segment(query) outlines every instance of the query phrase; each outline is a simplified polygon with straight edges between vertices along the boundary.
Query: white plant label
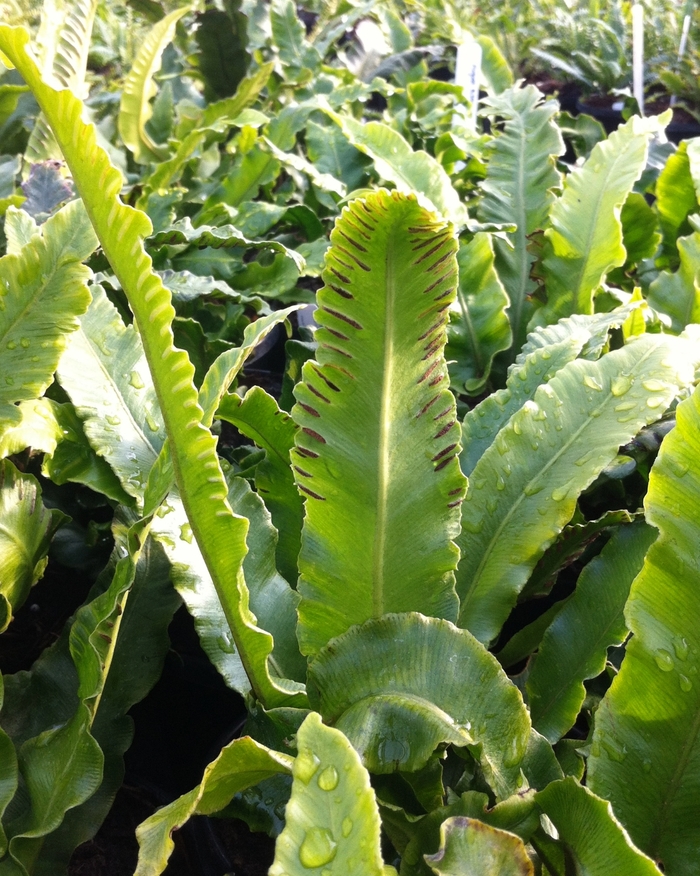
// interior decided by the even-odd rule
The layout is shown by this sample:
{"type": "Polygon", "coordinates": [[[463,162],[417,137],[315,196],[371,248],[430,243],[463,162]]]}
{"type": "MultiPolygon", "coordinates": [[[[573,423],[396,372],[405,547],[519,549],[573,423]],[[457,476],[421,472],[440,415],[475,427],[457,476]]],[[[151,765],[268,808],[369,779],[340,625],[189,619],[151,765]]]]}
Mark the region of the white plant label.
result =
{"type": "Polygon", "coordinates": [[[482,47],[470,36],[466,36],[464,42],[457,47],[457,52],[455,72],[455,84],[463,88],[465,97],[469,102],[469,108],[463,108],[463,116],[466,124],[471,130],[476,131],[477,125],[477,116],[482,56],[482,47]]]}

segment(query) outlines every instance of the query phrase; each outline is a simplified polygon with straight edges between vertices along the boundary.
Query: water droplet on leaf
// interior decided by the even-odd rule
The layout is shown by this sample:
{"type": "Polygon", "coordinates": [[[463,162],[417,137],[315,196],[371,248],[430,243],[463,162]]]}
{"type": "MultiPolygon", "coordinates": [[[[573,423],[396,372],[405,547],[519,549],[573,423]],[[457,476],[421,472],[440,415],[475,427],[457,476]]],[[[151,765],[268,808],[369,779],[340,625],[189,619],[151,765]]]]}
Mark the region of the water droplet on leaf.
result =
{"type": "Polygon", "coordinates": [[[193,538],[193,534],[191,526],[189,523],[184,523],[180,528],[180,539],[188,543],[192,543],[193,538]]]}
{"type": "Polygon", "coordinates": [[[320,766],[320,759],[308,749],[300,752],[294,762],[293,771],[294,776],[307,785],[320,766]]]}
{"type": "Polygon", "coordinates": [[[145,385],[138,372],[132,369],[129,382],[131,386],[136,389],[144,389],[145,385]]]}
{"type": "Polygon", "coordinates": [[[337,849],[337,844],[334,840],[330,831],[324,828],[311,828],[306,833],[299,850],[299,860],[306,869],[321,867],[333,860],[337,849]]]}
{"type": "Polygon", "coordinates": [[[684,675],[680,674],[679,677],[679,682],[681,690],[685,692],[690,692],[693,686],[691,680],[684,675]]]}
{"type": "Polygon", "coordinates": [[[343,837],[347,838],[351,832],[353,828],[353,822],[351,818],[345,817],[343,820],[341,828],[343,837]]]}
{"type": "Polygon", "coordinates": [[[107,415],[105,418],[108,423],[115,426],[120,424],[121,422],[120,418],[118,416],[114,415],[107,415]]]}
{"type": "Polygon", "coordinates": [[[338,772],[334,766],[330,765],[321,772],[318,778],[318,784],[321,789],[325,791],[332,791],[337,787],[339,779],[338,772]]]}
{"type": "Polygon", "coordinates": [[[674,666],[674,662],[670,653],[663,649],[658,649],[655,655],[655,661],[660,669],[667,672],[673,670],[674,666]]]}
{"type": "Polygon", "coordinates": [[[614,396],[618,397],[623,395],[632,387],[633,379],[626,375],[619,375],[613,379],[611,386],[611,391],[614,396]]]}
{"type": "Polygon", "coordinates": [[[603,387],[597,379],[591,375],[585,375],[583,379],[584,385],[588,387],[597,391],[602,391],[603,387]]]}

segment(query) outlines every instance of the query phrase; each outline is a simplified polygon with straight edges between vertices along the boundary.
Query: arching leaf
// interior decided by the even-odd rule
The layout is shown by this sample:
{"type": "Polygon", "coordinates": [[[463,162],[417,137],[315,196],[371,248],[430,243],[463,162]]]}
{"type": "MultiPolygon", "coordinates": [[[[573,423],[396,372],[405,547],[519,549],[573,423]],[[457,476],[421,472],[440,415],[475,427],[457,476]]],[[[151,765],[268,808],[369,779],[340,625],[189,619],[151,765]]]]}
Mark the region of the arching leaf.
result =
{"type": "Polygon", "coordinates": [[[164,871],[174,848],[172,833],[186,823],[192,815],[214,813],[223,810],[236,793],[259,783],[266,778],[280,774],[290,774],[294,760],[289,756],[269,749],[248,737],[235,740],[225,747],[214,761],[207,766],[201,783],[191,791],[158,810],[136,829],[140,848],[135,876],[157,876],[164,871]]]}
{"type": "Polygon", "coordinates": [[[656,530],[640,521],[634,525],[620,528],[604,548],[601,554],[586,565],[578,580],[576,590],[545,632],[537,653],[530,663],[526,686],[533,726],[551,742],[555,742],[573,726],[586,695],[583,681],[596,676],[604,669],[608,646],[622,644],[627,635],[623,612],[631,584],[641,568],[647,550],[656,538],[656,530]]]}
{"type": "Polygon", "coordinates": [[[0,259],[0,372],[3,376],[0,386],[0,417],[3,421],[16,422],[19,416],[11,406],[14,402],[38,398],[52,381],[54,371],[65,346],[65,336],[79,328],[78,318],[87,308],[90,298],[86,283],[92,272],[80,262],[91,254],[97,242],[81,203],[76,201],[70,203],[41,226],[40,232],[34,235],[18,254],[8,254],[0,259]]]}
{"type": "Polygon", "coordinates": [[[297,482],[307,501],[300,559],[299,637],[303,653],[311,654],[352,625],[392,611],[415,611],[455,619],[457,607],[452,572],[458,555],[452,539],[457,532],[464,481],[455,458],[459,450],[454,398],[446,387],[445,325],[456,282],[455,243],[451,228],[423,209],[412,197],[381,191],[346,207],[333,232],[315,317],[320,326],[315,336],[319,344],[316,360],[305,363],[292,415],[299,428],[291,456],[297,482]]]}
{"type": "Polygon", "coordinates": [[[121,174],[110,163],[106,153],[97,145],[95,128],[82,122],[82,105],[68,90],[57,91],[44,83],[33,60],[26,50],[30,37],[25,29],[0,26],[0,50],[7,55],[26,81],[51,125],[105,254],[124,290],[138,326],[169,439],[175,477],[192,527],[216,587],[241,658],[258,698],[271,708],[294,699],[294,693],[271,679],[266,662],[272,650],[272,636],[255,626],[242,573],[247,521],[233,514],[226,498],[227,490],[216,452],[216,441],[210,430],[202,426],[202,414],[193,380],[194,368],[184,352],[174,347],[172,328],[174,313],[170,294],[154,271],[142,241],[153,231],[147,216],[120,202],[121,174]]]}
{"type": "Polygon", "coordinates": [[[461,246],[458,252],[459,278],[456,303],[453,307],[449,326],[446,356],[450,364],[450,377],[452,385],[471,394],[477,394],[488,380],[494,355],[508,348],[512,341],[511,327],[504,309],[508,306],[508,298],[494,267],[494,256],[490,235],[480,232],[467,244],[461,246]]]}
{"type": "Polygon", "coordinates": [[[576,873],[582,876],[649,876],[660,876],[660,872],[651,860],[634,847],[627,833],[617,819],[609,804],[597,797],[570,777],[551,784],[536,796],[537,803],[550,819],[559,834],[559,839],[569,850],[576,873]]]}
{"type": "Polygon", "coordinates": [[[534,876],[534,868],[523,841],[515,834],[492,827],[476,819],[457,816],[446,819],[440,830],[440,850],[436,853],[425,858],[435,874],[439,876],[497,876],[534,876]]]}
{"type": "Polygon", "coordinates": [[[560,184],[561,177],[555,166],[555,158],[565,150],[560,132],[553,120],[557,107],[554,101],[542,102],[543,96],[534,85],[517,86],[485,99],[485,113],[503,119],[506,124],[493,140],[493,149],[488,160],[486,177],[481,187],[483,194],[479,209],[479,218],[485,222],[517,225],[516,231],[507,233],[507,239],[495,239],[496,269],[511,302],[508,311],[516,351],[521,346],[532,309],[527,299],[536,287],[529,274],[535,257],[529,251],[529,235],[544,227],[554,196],[552,190],[560,184]]]}
{"type": "Polygon", "coordinates": [[[462,512],[462,532],[457,542],[463,555],[456,575],[461,602],[459,623],[487,644],[494,639],[539,558],[571,517],[579,494],[615,456],[620,445],[632,439],[641,427],[658,419],[680,389],[693,381],[693,350],[683,340],[661,335],[645,335],[594,362],[580,359],[566,365],[513,416],[475,466],[462,512]]]}
{"type": "Polygon", "coordinates": [[[697,556],[698,534],[697,511],[700,492],[700,389],[677,408],[677,427],[666,437],[650,476],[645,508],[648,521],[659,530],[659,537],[649,550],[642,571],[632,586],[624,615],[632,634],[620,672],[598,709],[588,772],[591,790],[611,801],[615,814],[638,846],[674,876],[693,873],[699,849],[696,810],[700,789],[700,691],[699,674],[700,631],[697,622],[700,606],[697,556]]]}
{"type": "Polygon", "coordinates": [[[460,746],[474,746],[488,780],[501,799],[516,791],[530,736],[530,721],[519,691],[507,677],[495,657],[469,634],[448,622],[415,614],[389,615],[366,623],[333,640],[309,665],[309,697],[327,721],[345,732],[371,772],[413,771],[423,766],[440,742],[450,742],[460,746]]]}
{"type": "Polygon", "coordinates": [[[563,194],[553,205],[550,215],[551,226],[546,232],[546,242],[542,267],[548,302],[534,314],[535,323],[541,325],[575,313],[587,314],[593,312],[593,297],[609,271],[625,263],[626,253],[622,243],[622,228],[619,217],[621,208],[645,166],[650,136],[663,128],[667,120],[666,116],[643,119],[635,116],[606,140],[596,145],[587,161],[567,177],[563,194]]]}
{"type": "Polygon", "coordinates": [[[300,727],[297,736],[298,754],[294,762],[292,794],[286,809],[286,824],[277,841],[274,861],[269,871],[270,876],[305,876],[324,872],[329,876],[394,876],[395,868],[383,866],[380,845],[380,820],[374,793],[367,773],[349,742],[339,730],[323,726],[319,714],[311,713],[300,727]]]}
{"type": "Polygon", "coordinates": [[[133,155],[135,161],[142,164],[161,160],[167,157],[167,153],[162,146],[154,142],[146,129],[146,124],[151,117],[153,112],[150,103],[157,91],[153,78],[159,69],[163,52],[173,38],[177,22],[189,11],[189,7],[185,6],[170,13],[154,25],[138,52],[132,67],[124,83],[118,121],[119,132],[122,139],[133,155]]]}

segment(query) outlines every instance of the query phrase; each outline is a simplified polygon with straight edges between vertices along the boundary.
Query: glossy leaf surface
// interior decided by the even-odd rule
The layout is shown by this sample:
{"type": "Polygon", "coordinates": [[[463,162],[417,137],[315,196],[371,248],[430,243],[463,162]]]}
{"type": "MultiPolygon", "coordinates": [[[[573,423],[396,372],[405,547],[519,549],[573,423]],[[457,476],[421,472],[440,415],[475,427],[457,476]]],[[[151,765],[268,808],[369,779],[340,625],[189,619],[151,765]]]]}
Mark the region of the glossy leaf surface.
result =
{"type": "Polygon", "coordinates": [[[426,856],[426,860],[436,876],[534,876],[534,868],[522,840],[516,835],[471,818],[456,816],[446,820],[441,827],[440,849],[435,855],[426,856]]]}
{"type": "Polygon", "coordinates": [[[447,369],[443,353],[447,307],[454,298],[456,245],[450,228],[425,211],[412,197],[381,191],[347,207],[331,236],[332,247],[326,255],[325,286],[318,294],[316,360],[305,363],[291,415],[299,427],[291,456],[297,482],[307,501],[300,558],[299,636],[303,654],[312,654],[354,624],[394,611],[414,611],[454,619],[457,609],[453,573],[458,554],[452,539],[457,534],[464,483],[456,458],[459,440],[454,398],[446,387],[447,369]]]}
{"type": "Polygon", "coordinates": [[[642,571],[633,584],[624,615],[633,634],[622,668],[597,712],[592,752],[589,762],[589,786],[612,803],[614,812],[629,832],[634,842],[655,860],[662,863],[667,874],[691,874],[696,866],[699,839],[695,814],[700,790],[700,685],[698,681],[700,634],[696,620],[700,611],[697,553],[698,535],[697,510],[700,499],[700,478],[697,461],[700,453],[700,391],[677,407],[677,427],[667,436],[651,473],[645,507],[648,521],[660,530],[658,539],[649,550],[642,571]]]}

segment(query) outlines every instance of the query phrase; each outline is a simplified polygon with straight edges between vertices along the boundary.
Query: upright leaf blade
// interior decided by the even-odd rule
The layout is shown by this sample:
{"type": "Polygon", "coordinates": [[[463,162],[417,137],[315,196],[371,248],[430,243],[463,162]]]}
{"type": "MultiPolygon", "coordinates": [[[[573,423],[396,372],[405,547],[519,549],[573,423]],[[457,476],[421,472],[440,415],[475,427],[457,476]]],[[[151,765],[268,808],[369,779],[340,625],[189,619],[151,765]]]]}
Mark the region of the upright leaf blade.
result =
{"type": "Polygon", "coordinates": [[[678,407],[676,428],[667,436],[651,473],[645,507],[648,521],[659,529],[660,535],[648,553],[642,571],[632,586],[625,613],[632,634],[620,672],[597,712],[589,770],[589,784],[593,791],[611,801],[615,813],[638,846],[674,876],[690,875],[696,867],[698,850],[697,801],[700,794],[700,685],[698,681],[700,637],[697,621],[700,609],[697,555],[698,534],[697,511],[700,494],[700,389],[678,407]]]}
{"type": "Polygon", "coordinates": [[[680,265],[674,273],[663,271],[651,284],[647,298],[651,307],[671,317],[671,329],[676,333],[682,332],[688,324],[700,322],[700,232],[696,232],[691,235],[677,239],[677,245],[680,265]]]}
{"type": "Polygon", "coordinates": [[[534,85],[510,88],[498,95],[491,95],[485,100],[486,112],[506,120],[503,129],[494,139],[493,150],[488,161],[486,178],[482,185],[483,196],[479,209],[479,217],[482,221],[503,224],[515,223],[518,229],[507,234],[507,240],[495,240],[496,269],[509,297],[510,304],[508,312],[516,350],[520,348],[532,309],[527,298],[536,288],[530,274],[534,258],[530,253],[528,236],[543,228],[554,197],[552,191],[560,182],[560,175],[555,166],[555,158],[565,150],[559,127],[552,121],[558,105],[553,101],[542,103],[543,96],[534,85]]]}
{"type": "Polygon", "coordinates": [[[564,192],[551,209],[551,227],[546,232],[547,242],[542,266],[548,302],[534,316],[535,324],[546,324],[573,313],[587,314],[593,312],[593,297],[609,270],[625,263],[626,254],[622,241],[622,228],[619,216],[622,207],[645,166],[650,136],[663,127],[664,117],[642,119],[635,116],[606,140],[596,145],[586,163],[567,177],[564,192]]]}
{"type": "Polygon", "coordinates": [[[286,826],[277,841],[274,861],[269,871],[270,876],[306,876],[323,872],[328,876],[389,876],[394,870],[383,866],[380,845],[380,820],[373,789],[357,754],[341,732],[324,726],[318,713],[311,713],[300,727],[297,735],[298,755],[294,762],[292,794],[286,809],[286,826]]]}
{"type": "Polygon", "coordinates": [[[455,458],[459,448],[454,398],[446,387],[446,366],[443,354],[447,308],[453,299],[456,278],[455,243],[451,229],[421,208],[412,197],[381,191],[347,207],[332,234],[332,246],[326,257],[325,286],[318,294],[317,362],[307,361],[295,391],[297,402],[291,414],[299,427],[291,459],[299,487],[307,499],[300,562],[299,635],[303,653],[312,654],[351,625],[390,612],[414,611],[454,619],[457,607],[452,572],[458,554],[454,545],[464,481],[455,458]]]}
{"type": "Polygon", "coordinates": [[[494,640],[539,557],[573,515],[578,495],[615,456],[620,445],[631,439],[642,426],[658,419],[681,387],[693,381],[693,350],[683,340],[661,335],[643,335],[622,349],[607,354],[596,362],[577,360],[566,365],[513,416],[475,466],[462,512],[462,532],[457,542],[463,555],[457,574],[457,587],[461,598],[460,623],[485,643],[494,640]]]}

